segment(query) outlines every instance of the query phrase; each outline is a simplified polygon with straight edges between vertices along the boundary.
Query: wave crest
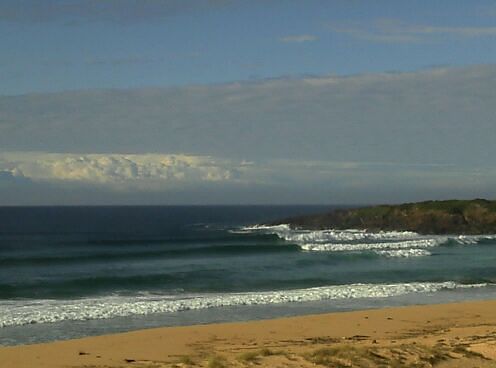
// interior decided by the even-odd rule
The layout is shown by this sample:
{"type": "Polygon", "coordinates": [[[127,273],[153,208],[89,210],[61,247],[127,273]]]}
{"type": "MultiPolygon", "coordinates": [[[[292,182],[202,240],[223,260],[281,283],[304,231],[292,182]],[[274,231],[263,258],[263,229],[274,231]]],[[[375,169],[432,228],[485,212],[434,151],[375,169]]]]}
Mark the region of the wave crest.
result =
{"type": "Polygon", "coordinates": [[[273,234],[286,241],[297,244],[304,251],[348,252],[371,251],[379,255],[389,257],[410,257],[427,256],[432,254],[425,248],[431,248],[452,242],[459,245],[466,245],[477,244],[483,241],[496,239],[496,235],[454,235],[450,236],[424,235],[408,231],[388,231],[370,232],[363,230],[350,229],[344,230],[300,230],[292,229],[287,223],[273,226],[265,225],[257,225],[243,228],[238,231],[244,233],[252,233],[273,234]]]}
{"type": "Polygon", "coordinates": [[[221,294],[209,294],[181,296],[178,300],[177,296],[163,295],[129,297],[125,296],[112,296],[73,300],[30,300],[4,301],[0,302],[0,327],[42,323],[50,323],[68,320],[79,320],[104,319],[134,315],[146,315],[156,313],[165,313],[204,309],[220,307],[250,305],[261,305],[329,300],[365,298],[383,298],[414,293],[425,293],[462,288],[478,288],[487,286],[487,284],[472,284],[464,285],[451,281],[446,282],[421,282],[390,284],[360,284],[338,285],[291,290],[221,294]]]}

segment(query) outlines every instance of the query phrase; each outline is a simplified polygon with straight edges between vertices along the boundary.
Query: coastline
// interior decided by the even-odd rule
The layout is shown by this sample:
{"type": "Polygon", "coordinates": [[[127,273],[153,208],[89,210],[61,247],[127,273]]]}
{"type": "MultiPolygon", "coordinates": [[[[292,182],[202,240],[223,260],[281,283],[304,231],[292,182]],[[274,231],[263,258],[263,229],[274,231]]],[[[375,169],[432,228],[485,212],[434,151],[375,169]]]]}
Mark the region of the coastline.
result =
{"type": "Polygon", "coordinates": [[[354,361],[380,366],[380,362],[405,366],[417,361],[420,367],[438,366],[443,367],[496,367],[496,300],[400,307],[322,314],[254,321],[178,327],[165,327],[41,344],[0,347],[0,360],[5,368],[44,367],[157,367],[241,367],[255,363],[260,366],[280,367],[287,366],[300,367],[323,366],[331,364],[329,359],[339,359],[343,365],[351,356],[354,361]]]}

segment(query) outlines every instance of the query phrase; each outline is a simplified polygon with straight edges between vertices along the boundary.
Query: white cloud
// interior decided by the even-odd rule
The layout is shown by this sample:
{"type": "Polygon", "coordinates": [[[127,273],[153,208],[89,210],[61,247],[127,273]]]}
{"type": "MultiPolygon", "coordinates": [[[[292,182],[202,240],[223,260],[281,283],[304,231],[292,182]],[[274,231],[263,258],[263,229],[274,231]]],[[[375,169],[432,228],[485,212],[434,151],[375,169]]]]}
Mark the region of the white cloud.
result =
{"type": "Polygon", "coordinates": [[[410,24],[392,19],[380,19],[369,25],[358,24],[330,25],[331,30],[337,33],[346,34],[353,38],[376,42],[395,43],[409,43],[438,41],[447,37],[461,39],[465,39],[481,37],[496,37],[496,27],[492,26],[481,27],[459,26],[450,27],[448,26],[439,26],[424,24],[410,24]]]}
{"type": "Polygon", "coordinates": [[[292,35],[279,38],[279,41],[286,43],[300,43],[316,41],[317,37],[313,35],[305,34],[301,34],[303,35],[292,35]]]}
{"type": "Polygon", "coordinates": [[[0,204],[100,204],[104,203],[123,204],[135,203],[168,204],[217,203],[221,204],[246,203],[359,203],[426,199],[436,193],[436,198],[490,196],[496,184],[496,169],[489,167],[460,167],[453,164],[415,164],[392,162],[379,162],[280,160],[248,161],[176,154],[83,154],[28,152],[0,152],[0,204]]]}
{"type": "Polygon", "coordinates": [[[236,163],[207,157],[176,154],[172,155],[160,154],[75,154],[32,152],[10,152],[8,153],[0,153],[0,170],[7,171],[16,177],[24,177],[36,181],[79,183],[93,185],[107,186],[118,189],[135,189],[162,190],[180,185],[193,185],[205,182],[224,182],[235,181],[233,174],[236,169],[236,163]]]}

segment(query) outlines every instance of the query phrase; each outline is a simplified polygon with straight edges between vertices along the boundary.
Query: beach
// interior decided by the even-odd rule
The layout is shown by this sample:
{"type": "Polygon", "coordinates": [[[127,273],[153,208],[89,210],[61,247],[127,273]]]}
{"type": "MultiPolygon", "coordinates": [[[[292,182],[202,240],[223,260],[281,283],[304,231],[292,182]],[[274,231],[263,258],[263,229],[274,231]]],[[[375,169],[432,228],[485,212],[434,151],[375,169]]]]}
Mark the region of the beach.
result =
{"type": "Polygon", "coordinates": [[[249,366],[270,367],[432,367],[496,367],[496,300],[433,305],[413,306],[314,315],[246,322],[159,328],[48,343],[0,348],[0,361],[3,368],[112,367],[241,367],[249,366]]]}

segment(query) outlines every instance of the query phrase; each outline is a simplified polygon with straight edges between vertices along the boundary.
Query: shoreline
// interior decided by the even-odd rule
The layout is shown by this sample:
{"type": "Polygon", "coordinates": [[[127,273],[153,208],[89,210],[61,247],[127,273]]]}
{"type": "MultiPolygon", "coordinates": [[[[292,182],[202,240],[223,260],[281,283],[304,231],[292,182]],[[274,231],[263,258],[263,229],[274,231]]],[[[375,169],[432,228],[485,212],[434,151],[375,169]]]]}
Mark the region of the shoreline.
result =
{"type": "Polygon", "coordinates": [[[206,367],[241,367],[254,363],[264,367],[290,366],[301,367],[321,366],[330,359],[347,360],[346,356],[355,356],[354,360],[378,364],[382,361],[397,362],[417,361],[425,367],[432,366],[433,360],[446,367],[468,367],[476,363],[480,367],[496,367],[496,300],[421,305],[308,315],[273,319],[175,327],[163,327],[39,344],[0,347],[0,360],[6,368],[57,367],[206,367]]]}
{"type": "MultiPolygon", "coordinates": [[[[195,309],[166,313],[153,313],[146,315],[123,316],[103,319],[71,320],[66,320],[50,323],[35,323],[7,326],[0,329],[0,347],[47,343],[95,336],[108,335],[155,328],[175,327],[214,324],[244,322],[266,320],[344,312],[362,311],[377,309],[422,305],[443,304],[474,301],[494,300],[496,295],[493,284],[491,290],[486,287],[465,288],[433,293],[408,293],[384,298],[378,297],[374,298],[326,299],[316,301],[277,303],[273,304],[225,306],[218,308],[195,309]]],[[[40,316],[44,316],[44,312],[40,309],[40,316]]]]}

